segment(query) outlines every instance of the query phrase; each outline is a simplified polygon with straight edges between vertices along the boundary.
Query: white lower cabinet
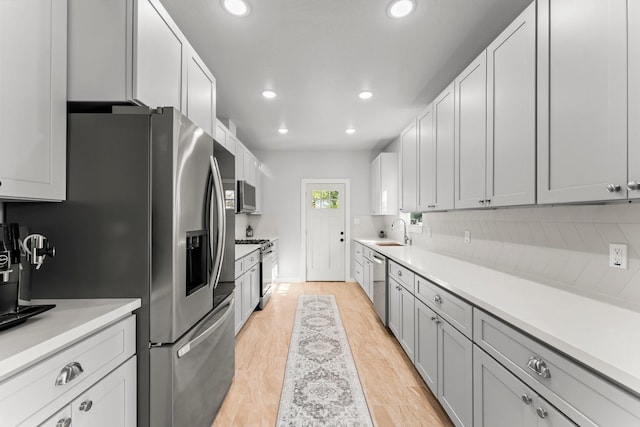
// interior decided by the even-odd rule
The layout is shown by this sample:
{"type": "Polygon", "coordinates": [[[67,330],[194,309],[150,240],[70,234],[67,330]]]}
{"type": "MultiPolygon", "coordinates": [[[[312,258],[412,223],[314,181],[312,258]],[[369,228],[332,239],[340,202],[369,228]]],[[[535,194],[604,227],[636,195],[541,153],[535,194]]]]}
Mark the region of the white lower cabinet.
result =
{"type": "Polygon", "coordinates": [[[136,317],[131,315],[57,352],[36,364],[3,381],[0,387],[0,426],[33,426],[38,425],[62,427],[67,426],[112,426],[135,427],[137,420],[137,402],[135,340],[136,317]]]}
{"type": "Polygon", "coordinates": [[[259,262],[260,258],[259,251],[257,250],[247,255],[242,258],[235,261],[235,270],[236,274],[235,285],[235,333],[237,334],[241,329],[255,309],[259,302],[261,285],[260,266],[259,262]]]}
{"type": "Polygon", "coordinates": [[[415,354],[414,363],[418,371],[456,426],[472,426],[473,400],[473,384],[472,344],[470,340],[447,322],[443,320],[432,310],[420,301],[415,300],[415,354]]]}
{"type": "Polygon", "coordinates": [[[474,345],[474,427],[534,427],[538,426],[555,427],[572,427],[576,425],[570,420],[478,347],[474,345]]]}
{"type": "Polygon", "coordinates": [[[413,361],[414,359],[414,330],[415,326],[414,315],[415,298],[412,293],[407,290],[394,279],[389,276],[389,299],[388,303],[389,315],[389,327],[392,331],[400,343],[408,357],[413,361]]]}

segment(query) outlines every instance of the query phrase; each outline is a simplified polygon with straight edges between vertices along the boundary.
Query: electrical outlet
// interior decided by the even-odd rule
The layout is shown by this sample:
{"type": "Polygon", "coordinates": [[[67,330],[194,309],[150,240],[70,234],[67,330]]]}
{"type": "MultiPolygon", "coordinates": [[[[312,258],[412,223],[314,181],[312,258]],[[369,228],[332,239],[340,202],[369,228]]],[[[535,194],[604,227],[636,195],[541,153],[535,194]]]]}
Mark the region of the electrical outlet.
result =
{"type": "Polygon", "coordinates": [[[469,230],[465,230],[464,235],[464,242],[468,244],[470,243],[470,232],[469,230]]]}
{"type": "Polygon", "coordinates": [[[609,266],[613,268],[626,269],[628,268],[628,262],[627,245],[625,244],[610,243],[609,248],[609,266]]]}

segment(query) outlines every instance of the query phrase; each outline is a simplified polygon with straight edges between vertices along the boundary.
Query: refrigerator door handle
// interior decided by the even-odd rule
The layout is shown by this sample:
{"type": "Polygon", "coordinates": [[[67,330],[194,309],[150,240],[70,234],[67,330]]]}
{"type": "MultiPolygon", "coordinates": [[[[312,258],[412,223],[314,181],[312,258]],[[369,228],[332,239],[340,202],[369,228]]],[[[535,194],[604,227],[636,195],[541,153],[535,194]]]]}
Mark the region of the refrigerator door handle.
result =
{"type": "MultiPolygon", "coordinates": [[[[211,278],[214,290],[217,286],[221,271],[224,254],[224,250],[226,242],[226,221],[225,208],[224,191],[219,167],[217,161],[214,156],[210,156],[210,162],[213,179],[213,190],[215,194],[216,207],[217,211],[217,226],[216,241],[217,251],[215,252],[214,265],[211,278]]],[[[210,230],[211,250],[213,254],[213,230],[210,230]]],[[[213,214],[213,209],[210,210],[213,214]]],[[[212,203],[214,199],[212,196],[212,203]]]]}
{"type": "Polygon", "coordinates": [[[177,355],[179,359],[184,356],[206,339],[227,319],[232,311],[231,309],[233,306],[235,297],[233,297],[222,307],[228,307],[225,311],[223,315],[212,325],[194,339],[190,341],[178,349],[177,355]]]}

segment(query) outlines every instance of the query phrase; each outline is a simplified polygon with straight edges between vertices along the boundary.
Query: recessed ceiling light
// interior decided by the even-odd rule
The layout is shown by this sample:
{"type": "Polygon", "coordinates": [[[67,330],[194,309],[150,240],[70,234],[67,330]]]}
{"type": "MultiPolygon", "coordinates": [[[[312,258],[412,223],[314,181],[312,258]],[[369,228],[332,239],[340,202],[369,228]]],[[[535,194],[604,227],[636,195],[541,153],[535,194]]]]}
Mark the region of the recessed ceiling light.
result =
{"type": "Polygon", "coordinates": [[[406,16],[413,12],[415,8],[415,0],[395,0],[391,2],[387,10],[388,15],[393,18],[401,18],[406,16]]]}
{"type": "Polygon", "coordinates": [[[367,90],[363,91],[362,91],[358,94],[359,98],[364,100],[369,99],[373,96],[373,93],[371,91],[367,90]]]}
{"type": "Polygon", "coordinates": [[[283,127],[282,127],[278,129],[278,132],[283,135],[288,133],[288,129],[283,127]]]}
{"type": "Polygon", "coordinates": [[[353,128],[347,128],[345,132],[350,135],[355,133],[357,131],[353,128]]]}
{"type": "Polygon", "coordinates": [[[272,99],[276,97],[277,97],[277,93],[275,91],[271,90],[265,90],[262,92],[262,96],[268,99],[272,99]]]}
{"type": "Polygon", "coordinates": [[[242,17],[247,16],[250,12],[249,3],[245,0],[221,0],[223,6],[226,11],[233,15],[242,17]]]}

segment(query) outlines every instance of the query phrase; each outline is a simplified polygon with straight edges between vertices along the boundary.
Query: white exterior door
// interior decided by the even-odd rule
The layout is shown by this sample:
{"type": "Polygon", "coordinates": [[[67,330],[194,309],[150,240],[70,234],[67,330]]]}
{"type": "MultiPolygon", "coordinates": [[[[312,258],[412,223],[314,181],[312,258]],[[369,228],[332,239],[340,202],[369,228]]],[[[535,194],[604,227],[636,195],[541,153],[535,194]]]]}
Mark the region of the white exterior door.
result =
{"type": "Polygon", "coordinates": [[[345,281],[345,249],[347,242],[345,224],[346,211],[345,184],[339,183],[305,183],[306,246],[306,281],[345,281]]]}

